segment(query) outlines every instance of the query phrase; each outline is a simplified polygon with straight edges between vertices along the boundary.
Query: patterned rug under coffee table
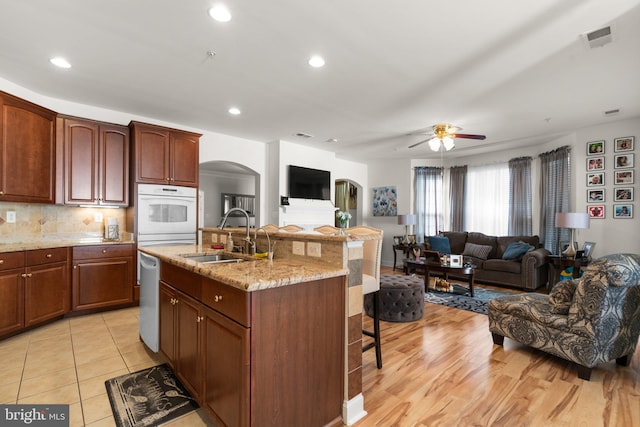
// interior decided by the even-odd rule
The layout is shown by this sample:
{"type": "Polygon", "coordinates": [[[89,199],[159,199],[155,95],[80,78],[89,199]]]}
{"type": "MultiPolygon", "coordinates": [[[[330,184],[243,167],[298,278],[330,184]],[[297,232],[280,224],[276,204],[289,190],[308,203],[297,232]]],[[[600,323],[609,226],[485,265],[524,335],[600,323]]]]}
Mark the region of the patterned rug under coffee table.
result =
{"type": "Polygon", "coordinates": [[[186,414],[198,408],[197,404],[170,370],[167,365],[163,364],[158,366],[110,379],[105,382],[115,421],[118,427],[143,427],[156,426],[186,414]]]}
{"type": "Polygon", "coordinates": [[[474,285],[474,297],[469,296],[468,290],[468,286],[464,285],[460,285],[452,283],[452,292],[444,292],[431,289],[425,293],[425,301],[429,302],[483,314],[488,315],[488,304],[491,300],[501,296],[517,294],[522,292],[511,290],[501,290],[487,289],[474,285]]]}

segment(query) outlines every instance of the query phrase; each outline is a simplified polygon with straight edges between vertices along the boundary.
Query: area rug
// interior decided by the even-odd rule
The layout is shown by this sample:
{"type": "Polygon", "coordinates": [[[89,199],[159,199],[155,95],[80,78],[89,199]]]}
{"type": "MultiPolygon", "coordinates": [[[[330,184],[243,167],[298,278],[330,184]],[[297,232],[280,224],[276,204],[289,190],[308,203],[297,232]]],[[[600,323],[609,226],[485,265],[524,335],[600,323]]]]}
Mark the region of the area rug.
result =
{"type": "Polygon", "coordinates": [[[474,285],[474,298],[469,295],[468,287],[463,285],[453,284],[453,292],[445,292],[430,290],[425,293],[425,301],[446,306],[488,315],[488,303],[493,299],[501,296],[512,295],[519,292],[512,292],[486,289],[474,285]]]}
{"type": "Polygon", "coordinates": [[[188,413],[198,408],[197,404],[174,375],[167,365],[161,365],[107,380],[105,384],[116,424],[120,427],[141,427],[156,426],[188,413]]]}

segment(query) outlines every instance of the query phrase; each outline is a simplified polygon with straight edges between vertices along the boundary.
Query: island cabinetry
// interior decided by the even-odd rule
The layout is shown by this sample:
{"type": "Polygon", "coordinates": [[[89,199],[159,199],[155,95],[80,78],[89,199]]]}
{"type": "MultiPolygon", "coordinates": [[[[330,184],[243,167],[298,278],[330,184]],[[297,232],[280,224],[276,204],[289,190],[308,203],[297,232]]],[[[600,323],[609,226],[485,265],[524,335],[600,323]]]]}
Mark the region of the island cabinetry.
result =
{"type": "Polygon", "coordinates": [[[47,203],[53,204],[55,200],[55,180],[56,176],[55,165],[55,123],[56,113],[49,110],[3,92],[0,93],[0,201],[47,203]]]}
{"type": "Polygon", "coordinates": [[[108,308],[133,303],[134,264],[135,254],[133,244],[109,244],[105,245],[78,246],[73,248],[72,293],[72,309],[76,311],[108,308]]]}
{"type": "Polygon", "coordinates": [[[58,134],[63,139],[62,144],[64,151],[64,204],[124,206],[129,206],[129,127],[93,121],[70,118],[58,118],[58,134]]]}
{"type": "Polygon", "coordinates": [[[199,139],[201,135],[189,132],[137,122],[131,122],[131,126],[134,149],[134,167],[135,181],[139,183],[162,184],[197,187],[199,176],[199,139]]]}
{"type": "Polygon", "coordinates": [[[229,426],[312,425],[341,425],[344,354],[344,327],[345,291],[344,276],[250,292],[246,292],[204,276],[194,283],[194,273],[163,261],[160,276],[160,349],[178,376],[211,418],[221,425],[229,426]]]}
{"type": "Polygon", "coordinates": [[[0,337],[4,337],[50,320],[64,316],[69,310],[68,248],[49,249],[0,253],[0,337]]]}

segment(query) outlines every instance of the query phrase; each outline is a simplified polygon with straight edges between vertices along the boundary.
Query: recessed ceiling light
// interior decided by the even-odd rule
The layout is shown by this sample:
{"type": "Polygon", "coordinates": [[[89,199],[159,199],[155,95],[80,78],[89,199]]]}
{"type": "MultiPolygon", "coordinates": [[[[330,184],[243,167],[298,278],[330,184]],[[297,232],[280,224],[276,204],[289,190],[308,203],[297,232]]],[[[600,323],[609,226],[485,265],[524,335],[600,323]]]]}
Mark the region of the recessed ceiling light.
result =
{"type": "Polygon", "coordinates": [[[227,22],[231,20],[231,15],[228,9],[223,4],[218,4],[209,9],[209,15],[215,20],[219,22],[227,22]]]}
{"type": "Polygon", "coordinates": [[[61,68],[71,68],[71,64],[65,59],[61,57],[55,57],[50,59],[50,62],[55,65],[61,68]]]}
{"type": "Polygon", "coordinates": [[[233,115],[239,115],[241,114],[241,110],[239,108],[235,107],[232,107],[228,109],[228,112],[233,115]]]}
{"type": "Polygon", "coordinates": [[[322,67],[325,65],[325,61],[322,57],[318,55],[314,55],[308,60],[308,64],[313,67],[316,68],[322,67]]]}

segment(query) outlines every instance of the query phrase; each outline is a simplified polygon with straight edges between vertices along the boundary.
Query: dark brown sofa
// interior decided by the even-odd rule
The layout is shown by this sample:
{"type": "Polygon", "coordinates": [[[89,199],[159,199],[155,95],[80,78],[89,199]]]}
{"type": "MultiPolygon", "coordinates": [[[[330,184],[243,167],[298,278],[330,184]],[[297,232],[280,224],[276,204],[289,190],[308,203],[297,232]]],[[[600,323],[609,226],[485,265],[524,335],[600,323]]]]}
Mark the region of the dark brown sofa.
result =
{"type": "Polygon", "coordinates": [[[546,284],[548,277],[548,257],[550,253],[546,249],[540,248],[539,236],[488,236],[482,233],[472,232],[441,232],[440,236],[448,237],[452,254],[464,254],[466,243],[491,246],[491,250],[486,260],[465,255],[463,260],[477,266],[475,277],[474,281],[519,288],[527,290],[534,290],[546,284]],[[519,260],[504,260],[502,257],[510,243],[522,241],[534,247],[519,260]]]}

